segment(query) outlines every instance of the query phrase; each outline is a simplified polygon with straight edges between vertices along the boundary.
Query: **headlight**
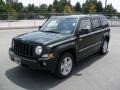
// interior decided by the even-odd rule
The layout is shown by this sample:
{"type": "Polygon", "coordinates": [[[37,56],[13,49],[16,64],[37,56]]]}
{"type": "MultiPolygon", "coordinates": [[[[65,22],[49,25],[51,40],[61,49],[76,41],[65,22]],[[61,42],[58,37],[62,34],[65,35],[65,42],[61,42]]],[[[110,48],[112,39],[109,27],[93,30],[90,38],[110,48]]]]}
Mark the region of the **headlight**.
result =
{"type": "Polygon", "coordinates": [[[41,46],[37,46],[35,49],[36,56],[37,55],[41,55],[42,51],[42,47],[41,46]]]}

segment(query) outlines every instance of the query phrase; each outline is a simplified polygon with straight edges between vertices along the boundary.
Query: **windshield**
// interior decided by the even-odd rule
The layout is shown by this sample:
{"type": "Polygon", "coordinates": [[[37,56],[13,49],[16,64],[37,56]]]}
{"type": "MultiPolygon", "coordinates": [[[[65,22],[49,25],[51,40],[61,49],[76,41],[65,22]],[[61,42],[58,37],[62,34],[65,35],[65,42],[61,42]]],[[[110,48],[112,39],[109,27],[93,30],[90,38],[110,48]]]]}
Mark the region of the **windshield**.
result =
{"type": "Polygon", "coordinates": [[[61,33],[65,34],[69,34],[73,33],[75,26],[76,26],[77,18],[52,18],[48,20],[43,26],[40,31],[45,32],[56,33],[60,33],[63,34],[61,33]]]}

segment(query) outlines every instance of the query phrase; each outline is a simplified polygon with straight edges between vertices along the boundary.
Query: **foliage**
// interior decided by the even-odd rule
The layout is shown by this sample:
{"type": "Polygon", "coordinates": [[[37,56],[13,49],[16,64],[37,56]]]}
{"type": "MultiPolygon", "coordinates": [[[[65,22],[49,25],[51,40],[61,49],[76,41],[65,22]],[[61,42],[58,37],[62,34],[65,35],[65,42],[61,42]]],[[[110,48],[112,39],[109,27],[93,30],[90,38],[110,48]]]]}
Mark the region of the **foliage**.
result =
{"type": "Polygon", "coordinates": [[[103,6],[101,1],[98,1],[96,7],[96,12],[101,13],[103,13],[103,6]]]}
{"type": "MultiPolygon", "coordinates": [[[[29,18],[33,18],[34,17],[29,15],[29,14],[38,13],[53,13],[53,15],[56,15],[58,13],[63,13],[72,14],[73,12],[77,13],[75,12],[80,13],[84,13],[89,14],[89,13],[93,14],[98,13],[102,13],[106,12],[108,14],[113,14],[118,13],[116,9],[112,6],[112,4],[107,5],[106,8],[103,8],[102,2],[99,0],[86,0],[85,3],[82,4],[82,5],[78,2],[74,5],[76,6],[71,5],[71,4],[70,0],[54,0],[53,4],[52,4],[48,6],[45,4],[41,4],[40,6],[36,6],[33,4],[27,4],[29,5],[25,7],[21,2],[14,2],[10,4],[5,4],[4,0],[0,0],[0,14],[4,14],[8,13],[12,15],[10,16],[14,16],[16,18],[17,14],[28,14],[29,16],[29,18]]],[[[25,16],[18,16],[17,18],[20,19],[21,19],[25,16]]],[[[0,18],[5,19],[6,17],[1,15],[0,18]]]]}
{"type": "Polygon", "coordinates": [[[3,0],[0,0],[0,13],[2,13],[6,12],[5,3],[4,4],[3,0]]]}
{"type": "Polygon", "coordinates": [[[61,13],[63,12],[64,6],[63,6],[61,1],[55,0],[54,0],[53,4],[53,8],[54,7],[56,12],[61,13]]]}
{"type": "Polygon", "coordinates": [[[68,0],[60,0],[61,4],[62,2],[63,7],[67,4],[68,0]]]}
{"type": "Polygon", "coordinates": [[[20,13],[24,12],[24,7],[22,3],[20,2],[21,3],[14,2],[12,3],[12,7],[15,11],[16,9],[16,12],[20,13]]]}
{"type": "Polygon", "coordinates": [[[51,3],[48,7],[48,11],[49,13],[52,12],[53,5],[52,7],[51,3]]]}
{"type": "Polygon", "coordinates": [[[64,13],[67,14],[72,14],[73,11],[72,10],[70,6],[68,5],[67,4],[64,8],[64,13]]]}
{"type": "Polygon", "coordinates": [[[91,3],[89,11],[90,14],[95,14],[96,12],[96,5],[93,3],[91,3]]]}
{"type": "Polygon", "coordinates": [[[96,13],[97,9],[96,11],[97,1],[98,0],[87,0],[85,1],[87,2],[83,3],[82,8],[82,12],[85,13],[96,13]]]}
{"type": "Polygon", "coordinates": [[[116,14],[117,12],[116,8],[115,10],[114,7],[111,5],[113,4],[108,4],[110,5],[107,5],[106,9],[106,13],[109,14],[116,14]]]}
{"type": "Polygon", "coordinates": [[[89,2],[90,1],[86,0],[86,2],[82,4],[82,12],[85,13],[89,13],[89,6],[90,8],[89,2]]]}
{"type": "Polygon", "coordinates": [[[14,8],[13,9],[11,5],[7,4],[6,3],[6,8],[7,12],[11,15],[7,18],[9,18],[9,20],[13,19],[11,20],[16,19],[17,14],[15,9],[14,8]]]}
{"type": "Polygon", "coordinates": [[[48,9],[47,5],[46,4],[42,4],[40,7],[40,13],[47,13],[48,9]]]}
{"type": "Polygon", "coordinates": [[[75,11],[77,12],[81,12],[81,6],[79,2],[77,2],[75,6],[75,11]]]}

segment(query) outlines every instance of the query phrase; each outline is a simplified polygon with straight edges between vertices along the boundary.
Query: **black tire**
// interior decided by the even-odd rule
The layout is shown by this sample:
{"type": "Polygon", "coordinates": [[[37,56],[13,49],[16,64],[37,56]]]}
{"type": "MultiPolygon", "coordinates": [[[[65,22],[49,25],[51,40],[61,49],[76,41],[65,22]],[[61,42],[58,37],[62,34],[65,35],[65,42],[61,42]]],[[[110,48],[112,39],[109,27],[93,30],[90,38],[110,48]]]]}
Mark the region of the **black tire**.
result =
{"type": "MultiPolygon", "coordinates": [[[[58,64],[55,74],[56,77],[59,78],[64,78],[68,77],[71,73],[73,69],[74,65],[74,60],[73,55],[72,55],[68,53],[64,53],[60,58],[58,64]],[[71,69],[68,74],[63,74],[63,70],[61,69],[62,67],[62,65],[65,59],[67,59],[67,56],[68,57],[72,59],[70,61],[72,62],[72,66],[71,69]]],[[[68,61],[69,60],[67,60],[67,61],[68,61]]],[[[64,66],[64,65],[63,64],[63,66],[64,66]]],[[[65,68],[66,68],[66,67],[65,66],[65,68]]]]}
{"type": "Polygon", "coordinates": [[[105,55],[108,51],[108,43],[109,43],[107,39],[105,39],[102,44],[102,48],[101,46],[99,53],[101,54],[99,55],[105,55]]]}

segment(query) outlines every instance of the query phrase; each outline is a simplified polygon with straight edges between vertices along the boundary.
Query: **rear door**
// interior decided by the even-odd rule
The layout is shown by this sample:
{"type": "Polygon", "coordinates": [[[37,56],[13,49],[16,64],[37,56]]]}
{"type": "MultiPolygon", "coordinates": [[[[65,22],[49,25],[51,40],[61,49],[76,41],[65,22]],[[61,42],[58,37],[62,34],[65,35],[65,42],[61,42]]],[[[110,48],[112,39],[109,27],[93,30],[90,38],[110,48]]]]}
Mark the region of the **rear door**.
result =
{"type": "Polygon", "coordinates": [[[103,33],[101,25],[100,18],[96,17],[95,18],[91,18],[92,26],[91,34],[93,37],[93,42],[92,40],[93,46],[93,52],[98,50],[99,49],[102,42],[103,33]]]}

